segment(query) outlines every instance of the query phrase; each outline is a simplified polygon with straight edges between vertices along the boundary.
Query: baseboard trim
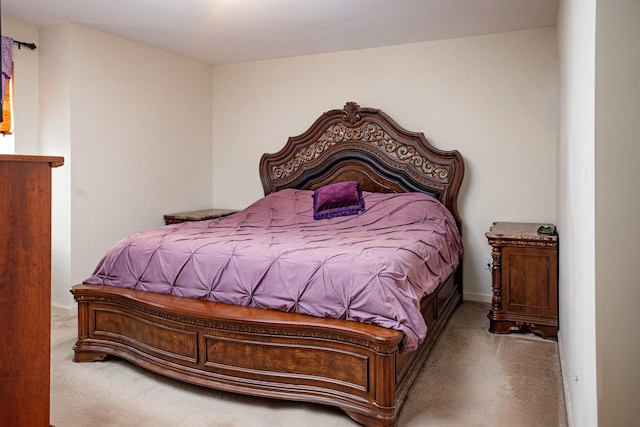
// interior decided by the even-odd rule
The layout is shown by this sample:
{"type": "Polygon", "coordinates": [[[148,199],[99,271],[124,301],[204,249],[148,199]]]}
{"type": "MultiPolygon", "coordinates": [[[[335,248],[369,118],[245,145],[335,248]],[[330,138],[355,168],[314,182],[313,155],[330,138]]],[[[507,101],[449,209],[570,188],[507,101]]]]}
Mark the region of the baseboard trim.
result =
{"type": "Polygon", "coordinates": [[[464,300],[481,302],[491,303],[492,295],[488,294],[477,293],[471,292],[464,292],[463,294],[463,298],[464,300]]]}
{"type": "Polygon", "coordinates": [[[51,305],[51,312],[53,315],[70,316],[77,316],[77,304],[70,306],[63,305],[59,304],[53,303],[51,305]]]}
{"type": "Polygon", "coordinates": [[[569,395],[568,376],[566,372],[563,351],[562,338],[562,334],[560,330],[559,330],[557,335],[560,367],[562,379],[564,394],[565,407],[567,419],[568,427],[573,427],[573,420],[571,408],[569,395]]]}

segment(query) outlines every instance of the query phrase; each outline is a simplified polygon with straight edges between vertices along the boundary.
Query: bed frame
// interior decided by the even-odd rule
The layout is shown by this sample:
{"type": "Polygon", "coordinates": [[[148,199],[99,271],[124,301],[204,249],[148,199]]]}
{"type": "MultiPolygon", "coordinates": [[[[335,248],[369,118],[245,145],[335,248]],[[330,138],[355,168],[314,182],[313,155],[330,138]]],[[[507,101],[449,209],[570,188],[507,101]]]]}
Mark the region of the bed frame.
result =
{"type": "MultiPolygon", "coordinates": [[[[420,303],[428,329],[428,336],[416,351],[401,352],[402,333],[375,325],[246,307],[107,286],[82,284],[73,287],[72,292],[78,304],[78,338],[74,348],[74,362],[103,361],[108,355],[120,357],[146,369],[174,379],[216,389],[250,395],[323,404],[339,407],[355,420],[367,426],[394,426],[412,383],[453,311],[462,301],[462,272],[460,268],[420,303]]],[[[285,188],[313,189],[332,182],[357,179],[365,191],[390,192],[420,191],[434,195],[447,206],[461,227],[456,198],[465,172],[462,157],[457,151],[440,151],[431,146],[422,133],[407,132],[380,110],[361,107],[350,101],[343,109],[327,111],[303,134],[290,139],[279,153],[262,155],[260,173],[265,194],[285,188]]]]}

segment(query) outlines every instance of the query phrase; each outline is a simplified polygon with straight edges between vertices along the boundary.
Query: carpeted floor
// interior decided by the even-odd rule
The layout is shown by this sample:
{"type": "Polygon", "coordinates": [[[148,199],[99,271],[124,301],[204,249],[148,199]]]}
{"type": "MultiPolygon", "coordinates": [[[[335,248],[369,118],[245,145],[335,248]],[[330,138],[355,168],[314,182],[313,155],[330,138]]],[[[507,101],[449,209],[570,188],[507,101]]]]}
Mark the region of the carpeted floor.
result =
{"type": "MultiPolygon", "coordinates": [[[[487,332],[489,303],[465,302],[456,312],[434,348],[411,390],[399,420],[399,427],[493,426],[543,427],[567,426],[557,343],[526,334],[496,335],[487,332]]],[[[215,391],[174,381],[143,370],[130,363],[115,358],[93,363],[74,363],[72,347],[76,337],[76,318],[54,315],[52,321],[51,386],[51,423],[57,427],[100,427],[105,426],[134,427],[232,427],[303,426],[307,427],[356,426],[355,422],[339,410],[312,404],[262,399],[215,391]]]]}

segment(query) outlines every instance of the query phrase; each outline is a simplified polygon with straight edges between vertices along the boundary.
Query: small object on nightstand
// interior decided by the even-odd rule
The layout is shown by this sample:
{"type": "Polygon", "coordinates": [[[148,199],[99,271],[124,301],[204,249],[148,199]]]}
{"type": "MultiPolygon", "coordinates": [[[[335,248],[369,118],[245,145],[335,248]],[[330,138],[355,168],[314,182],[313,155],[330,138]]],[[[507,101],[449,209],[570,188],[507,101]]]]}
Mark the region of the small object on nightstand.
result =
{"type": "Polygon", "coordinates": [[[486,234],[489,243],[492,247],[493,268],[491,309],[488,315],[490,321],[489,332],[503,334],[517,331],[529,331],[545,338],[557,339],[558,325],[558,237],[554,225],[545,224],[496,222],[486,234]]]}
{"type": "Polygon", "coordinates": [[[545,235],[556,235],[556,229],[554,225],[546,224],[540,226],[537,230],[538,234],[545,235]]]}
{"type": "Polygon", "coordinates": [[[218,218],[230,215],[237,212],[236,210],[218,209],[206,209],[202,210],[192,211],[180,213],[164,215],[165,224],[167,225],[191,221],[200,221],[218,218]]]}

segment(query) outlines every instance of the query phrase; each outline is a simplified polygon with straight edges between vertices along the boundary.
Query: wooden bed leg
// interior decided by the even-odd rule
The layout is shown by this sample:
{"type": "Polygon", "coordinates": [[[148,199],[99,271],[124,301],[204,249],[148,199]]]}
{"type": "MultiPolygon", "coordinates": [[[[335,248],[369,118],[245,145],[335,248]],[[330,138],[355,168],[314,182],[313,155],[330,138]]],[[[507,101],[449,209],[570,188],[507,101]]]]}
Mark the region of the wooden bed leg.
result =
{"type": "Polygon", "coordinates": [[[73,347],[74,353],[73,361],[78,363],[99,361],[103,361],[107,357],[107,353],[98,351],[94,351],[86,349],[82,349],[82,347],[88,348],[88,343],[84,342],[89,338],[89,332],[90,328],[89,321],[89,305],[88,301],[83,301],[76,298],[78,305],[78,338],[73,347]]]}
{"type": "Polygon", "coordinates": [[[397,427],[397,417],[392,419],[382,419],[370,416],[367,416],[360,413],[344,410],[345,413],[354,420],[366,427],[397,427]]]}
{"type": "Polygon", "coordinates": [[[100,352],[86,351],[80,351],[76,350],[74,354],[73,361],[79,363],[88,362],[103,361],[107,357],[107,353],[100,352]]]}

